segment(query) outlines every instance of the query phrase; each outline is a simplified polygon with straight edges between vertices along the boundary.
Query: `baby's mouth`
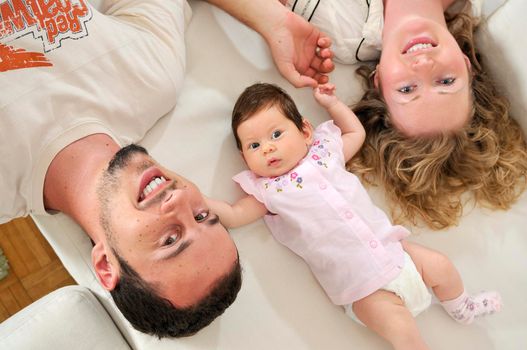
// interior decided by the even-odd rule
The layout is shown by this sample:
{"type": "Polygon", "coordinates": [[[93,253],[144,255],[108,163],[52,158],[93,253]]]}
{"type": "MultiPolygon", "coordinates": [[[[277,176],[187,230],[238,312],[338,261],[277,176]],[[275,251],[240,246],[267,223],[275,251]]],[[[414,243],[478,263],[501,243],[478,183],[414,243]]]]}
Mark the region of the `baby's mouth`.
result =
{"type": "Polygon", "coordinates": [[[273,158],[269,160],[268,160],[267,164],[269,165],[267,166],[275,167],[279,165],[281,161],[279,160],[281,159],[273,158]]]}

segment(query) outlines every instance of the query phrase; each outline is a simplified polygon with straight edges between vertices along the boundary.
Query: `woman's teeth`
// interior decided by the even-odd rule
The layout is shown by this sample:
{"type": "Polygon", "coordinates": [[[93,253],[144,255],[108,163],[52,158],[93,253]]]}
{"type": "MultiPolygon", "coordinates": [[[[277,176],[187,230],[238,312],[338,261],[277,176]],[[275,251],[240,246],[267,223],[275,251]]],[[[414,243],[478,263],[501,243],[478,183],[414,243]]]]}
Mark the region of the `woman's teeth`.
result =
{"type": "Polygon", "coordinates": [[[433,47],[433,45],[429,43],[425,44],[419,43],[420,44],[416,44],[409,48],[406,53],[411,53],[416,51],[425,49],[433,47]]]}

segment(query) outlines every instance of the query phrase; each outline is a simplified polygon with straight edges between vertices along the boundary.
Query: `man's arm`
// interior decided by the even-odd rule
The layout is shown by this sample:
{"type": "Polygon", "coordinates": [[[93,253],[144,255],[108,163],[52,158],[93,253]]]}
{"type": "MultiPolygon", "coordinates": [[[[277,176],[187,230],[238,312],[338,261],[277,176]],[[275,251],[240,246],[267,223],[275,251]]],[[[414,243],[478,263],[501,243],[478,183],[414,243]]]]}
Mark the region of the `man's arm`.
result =
{"type": "Polygon", "coordinates": [[[255,197],[249,195],[239,200],[233,205],[223,201],[213,199],[206,197],[206,202],[213,213],[217,214],[222,224],[228,228],[234,228],[248,224],[264,216],[268,211],[264,204],[258,201],[255,197]]]}
{"type": "Polygon", "coordinates": [[[334,94],[335,86],[331,84],[324,84],[314,89],[313,93],[317,102],[327,110],[336,125],[341,129],[343,145],[343,150],[344,158],[346,162],[354,156],[362,146],[365,139],[365,132],[364,128],[353,111],[339,99],[334,94]]]}
{"type": "Polygon", "coordinates": [[[259,33],[265,39],[269,46],[275,63],[281,74],[292,84],[296,87],[308,86],[315,87],[319,83],[324,83],[329,80],[327,74],[335,68],[332,60],[333,54],[330,49],[331,39],[301,17],[291,12],[277,0],[206,0],[210,3],[216,5],[259,33]]]}

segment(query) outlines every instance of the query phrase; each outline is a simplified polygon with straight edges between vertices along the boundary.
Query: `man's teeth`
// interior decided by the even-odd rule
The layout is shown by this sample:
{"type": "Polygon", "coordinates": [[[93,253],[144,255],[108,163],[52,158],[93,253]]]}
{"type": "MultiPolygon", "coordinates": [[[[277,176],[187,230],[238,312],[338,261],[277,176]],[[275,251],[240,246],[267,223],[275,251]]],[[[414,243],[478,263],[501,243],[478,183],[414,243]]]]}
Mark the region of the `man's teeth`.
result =
{"type": "Polygon", "coordinates": [[[414,45],[407,50],[407,53],[411,53],[420,50],[430,48],[432,47],[432,44],[429,43],[425,44],[419,43],[414,45]]]}
{"type": "Polygon", "coordinates": [[[145,197],[150,193],[156,188],[163,183],[167,181],[163,176],[159,177],[155,177],[149,184],[147,184],[143,191],[143,197],[145,197]]]}

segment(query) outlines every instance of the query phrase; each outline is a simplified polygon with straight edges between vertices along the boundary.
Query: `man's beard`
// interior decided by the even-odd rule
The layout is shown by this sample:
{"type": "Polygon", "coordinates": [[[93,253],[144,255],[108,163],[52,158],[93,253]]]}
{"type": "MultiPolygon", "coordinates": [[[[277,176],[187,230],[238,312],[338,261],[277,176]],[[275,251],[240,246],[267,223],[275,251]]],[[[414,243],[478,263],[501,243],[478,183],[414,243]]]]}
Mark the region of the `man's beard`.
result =
{"type": "Polygon", "coordinates": [[[149,154],[146,149],[138,145],[134,144],[130,144],[120,149],[109,162],[107,170],[108,173],[113,175],[115,171],[125,168],[128,164],[130,160],[136,153],[141,153],[147,155],[149,154]]]}
{"type": "Polygon", "coordinates": [[[99,221],[112,248],[117,252],[117,243],[116,238],[111,227],[111,218],[112,208],[111,199],[118,190],[120,180],[119,179],[119,171],[127,167],[135,154],[142,154],[149,155],[146,149],[135,144],[131,144],[120,149],[109,162],[108,166],[98,184],[97,189],[97,195],[100,207],[100,214],[99,221]]]}

